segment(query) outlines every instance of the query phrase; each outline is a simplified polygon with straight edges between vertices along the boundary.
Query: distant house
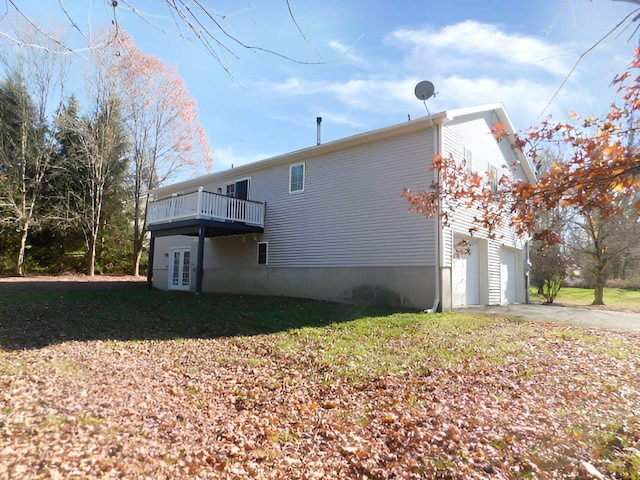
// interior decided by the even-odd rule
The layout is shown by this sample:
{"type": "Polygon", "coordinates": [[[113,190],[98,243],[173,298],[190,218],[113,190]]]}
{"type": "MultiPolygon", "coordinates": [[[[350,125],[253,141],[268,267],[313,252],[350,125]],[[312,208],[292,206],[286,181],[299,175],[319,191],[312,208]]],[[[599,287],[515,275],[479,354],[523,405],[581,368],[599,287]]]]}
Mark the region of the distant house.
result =
{"type": "Polygon", "coordinates": [[[288,296],[428,309],[448,310],[456,306],[526,301],[526,243],[507,229],[496,239],[468,235],[474,211],[456,212],[451,227],[442,227],[439,219],[408,212],[408,201],[400,196],[406,187],[414,191],[427,189],[436,178],[431,167],[435,152],[465,159],[480,173],[519,161],[516,176],[534,182],[533,169],[510,137],[498,143],[489,130],[497,120],[514,130],[501,103],[450,110],[419,119],[331,142],[153,190],[147,220],[151,236],[149,285],[161,289],[288,296]],[[470,240],[471,254],[457,255],[453,246],[462,239],[470,240]]]}

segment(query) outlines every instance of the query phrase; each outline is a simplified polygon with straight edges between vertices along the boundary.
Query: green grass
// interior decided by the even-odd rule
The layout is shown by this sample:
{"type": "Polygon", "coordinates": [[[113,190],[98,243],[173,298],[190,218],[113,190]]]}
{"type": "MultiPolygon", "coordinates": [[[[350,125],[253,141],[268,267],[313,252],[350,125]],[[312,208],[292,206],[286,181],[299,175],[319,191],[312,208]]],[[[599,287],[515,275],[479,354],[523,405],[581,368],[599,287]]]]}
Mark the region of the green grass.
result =
{"type": "Polygon", "coordinates": [[[351,377],[378,375],[383,373],[402,374],[408,371],[449,366],[481,356],[484,362],[495,365],[500,364],[522,352],[522,347],[517,340],[521,325],[515,322],[501,325],[489,316],[465,314],[441,314],[396,313],[384,316],[364,316],[351,321],[320,327],[293,329],[280,337],[277,345],[281,354],[297,355],[310,350],[318,352],[317,359],[329,365],[340,365],[341,374],[351,377]],[[491,337],[485,334],[490,327],[492,331],[491,337]]]}
{"type": "MultiPolygon", "coordinates": [[[[605,288],[604,293],[604,301],[605,305],[620,307],[640,308],[640,291],[615,288],[605,288]]],[[[575,305],[584,306],[592,304],[594,297],[594,290],[592,289],[569,287],[563,287],[560,291],[554,303],[570,305],[575,305]]],[[[531,297],[533,301],[544,301],[543,297],[537,294],[536,289],[531,289],[531,297]]]]}
{"type": "Polygon", "coordinates": [[[0,296],[0,347],[7,349],[36,348],[72,340],[118,340],[134,341],[152,339],[178,339],[247,336],[284,331],[294,328],[321,326],[348,321],[364,316],[378,317],[390,314],[392,310],[369,308],[324,302],[317,302],[281,297],[260,297],[206,294],[198,295],[180,292],[164,292],[155,290],[137,289],[133,290],[93,290],[60,292],[56,293],[36,292],[0,296]]]}
{"type": "Polygon", "coordinates": [[[628,480],[640,480],[640,452],[633,446],[637,440],[633,432],[638,430],[639,424],[632,425],[626,422],[623,424],[613,425],[592,434],[594,442],[597,446],[596,453],[608,462],[609,471],[613,473],[616,478],[628,480]]]}
{"type": "MultiPolygon", "coordinates": [[[[73,291],[58,293],[32,292],[4,297],[0,305],[0,316],[5,319],[0,325],[0,347],[9,350],[36,348],[71,341],[105,340],[116,349],[121,347],[122,341],[169,340],[182,344],[192,338],[235,337],[240,344],[260,334],[275,334],[274,345],[277,354],[293,358],[313,350],[316,362],[339,367],[342,374],[354,379],[385,373],[398,374],[468,361],[481,355],[485,363],[497,365],[522,352],[520,323],[497,324],[490,316],[463,314],[428,314],[280,297],[244,296],[163,292],[154,289],[73,291]],[[491,328],[491,337],[484,333],[491,328]]],[[[244,364],[261,364],[265,358],[242,358],[244,364]]],[[[237,360],[221,355],[218,361],[223,365],[237,360]]],[[[76,365],[57,365],[58,368],[75,369],[76,365]]],[[[8,370],[19,370],[19,366],[10,366],[8,370]]]]}
{"type": "MultiPolygon", "coordinates": [[[[385,373],[400,374],[416,369],[425,371],[436,366],[445,366],[467,361],[481,355],[486,363],[497,365],[522,351],[518,338],[521,326],[516,321],[500,326],[489,316],[465,314],[428,314],[280,297],[244,296],[167,292],[138,289],[134,290],[93,290],[56,293],[34,292],[6,297],[0,303],[0,315],[7,319],[0,324],[0,346],[5,349],[38,348],[62,342],[95,340],[110,341],[117,349],[120,341],[169,340],[182,344],[192,338],[236,337],[240,343],[260,334],[278,334],[274,337],[276,353],[292,358],[314,350],[316,361],[340,366],[341,373],[354,379],[385,373]],[[490,328],[492,336],[484,334],[490,328]]],[[[264,363],[264,358],[244,358],[243,363],[264,363]]],[[[220,356],[219,362],[225,364],[236,360],[220,356]]],[[[76,365],[58,365],[59,368],[74,369],[76,365]]]]}

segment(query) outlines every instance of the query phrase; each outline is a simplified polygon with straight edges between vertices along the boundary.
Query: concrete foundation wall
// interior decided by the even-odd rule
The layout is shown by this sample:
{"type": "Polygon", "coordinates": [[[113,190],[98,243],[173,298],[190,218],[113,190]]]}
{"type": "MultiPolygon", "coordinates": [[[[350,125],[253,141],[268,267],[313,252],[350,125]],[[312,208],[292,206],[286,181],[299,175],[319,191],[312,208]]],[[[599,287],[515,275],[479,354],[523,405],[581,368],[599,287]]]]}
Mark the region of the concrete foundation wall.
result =
{"type": "Polygon", "coordinates": [[[447,312],[451,311],[453,307],[452,300],[452,289],[451,287],[452,283],[451,268],[444,267],[441,269],[440,280],[441,278],[440,289],[441,287],[440,310],[443,312],[447,312]]]}
{"type": "MultiPolygon", "coordinates": [[[[205,268],[203,279],[203,292],[287,296],[328,300],[359,304],[400,307],[414,309],[427,309],[433,306],[435,288],[434,267],[268,267],[267,267],[229,269],[215,268],[205,268]]],[[[154,274],[154,287],[162,289],[168,289],[168,277],[166,271],[155,269],[154,274]]]]}

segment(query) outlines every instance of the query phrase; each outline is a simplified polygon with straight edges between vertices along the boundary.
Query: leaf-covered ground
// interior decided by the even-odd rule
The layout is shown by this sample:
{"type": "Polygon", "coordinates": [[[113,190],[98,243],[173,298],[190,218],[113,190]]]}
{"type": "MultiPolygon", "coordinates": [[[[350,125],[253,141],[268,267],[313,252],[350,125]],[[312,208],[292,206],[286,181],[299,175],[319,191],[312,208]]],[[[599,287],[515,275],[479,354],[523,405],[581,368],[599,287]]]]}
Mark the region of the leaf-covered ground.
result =
{"type": "Polygon", "coordinates": [[[521,322],[483,316],[398,313],[284,299],[180,295],[134,290],[125,292],[26,294],[0,299],[0,479],[78,478],[184,479],[211,478],[363,479],[408,478],[640,478],[640,335],[521,322]]]}

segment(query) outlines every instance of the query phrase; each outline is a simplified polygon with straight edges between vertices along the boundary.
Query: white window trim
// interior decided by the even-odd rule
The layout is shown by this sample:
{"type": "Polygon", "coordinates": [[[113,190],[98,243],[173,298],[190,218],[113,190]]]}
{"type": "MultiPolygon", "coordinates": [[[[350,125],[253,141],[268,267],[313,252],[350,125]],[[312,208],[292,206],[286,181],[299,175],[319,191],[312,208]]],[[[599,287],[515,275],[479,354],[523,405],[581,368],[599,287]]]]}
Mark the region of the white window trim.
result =
{"type": "Polygon", "coordinates": [[[269,242],[258,242],[257,245],[257,264],[260,266],[268,265],[269,263],[269,242]],[[260,263],[260,245],[262,245],[263,243],[266,247],[265,263],[260,263]]]}
{"type": "Polygon", "coordinates": [[[294,194],[301,193],[305,191],[306,179],[306,162],[298,162],[300,163],[290,164],[289,168],[288,189],[290,194],[294,194]],[[302,185],[302,189],[298,190],[291,190],[292,171],[294,167],[300,166],[301,164],[303,168],[302,185]]]}

